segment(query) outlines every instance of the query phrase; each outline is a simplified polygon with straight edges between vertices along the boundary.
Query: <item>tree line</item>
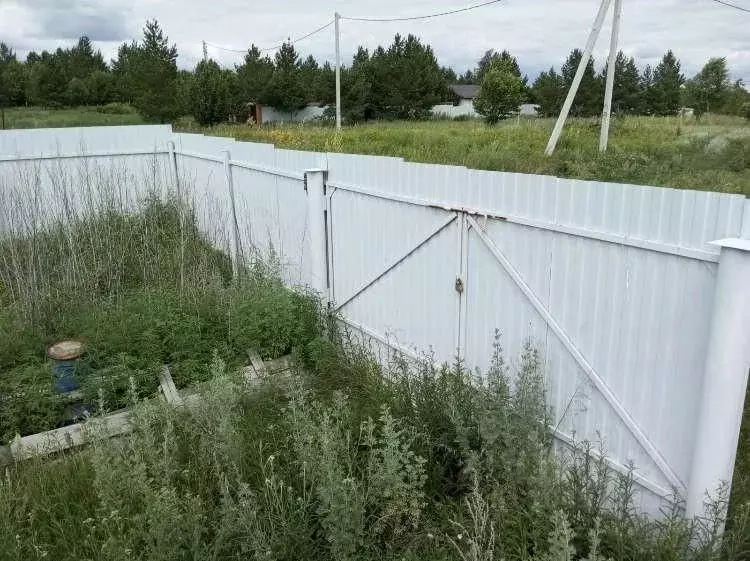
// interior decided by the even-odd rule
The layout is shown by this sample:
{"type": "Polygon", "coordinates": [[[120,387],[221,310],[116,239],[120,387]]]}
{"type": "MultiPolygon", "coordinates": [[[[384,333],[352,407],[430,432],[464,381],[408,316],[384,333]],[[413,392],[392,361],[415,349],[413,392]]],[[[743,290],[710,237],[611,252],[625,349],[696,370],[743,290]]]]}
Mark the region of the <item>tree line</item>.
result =
{"type": "MultiPolygon", "coordinates": [[[[193,71],[177,70],[177,50],[156,21],[148,21],[141,40],[120,45],[116,58],[108,63],[87,37],[81,37],[74,47],[52,51],[30,52],[22,62],[8,45],[0,42],[0,107],[30,105],[54,108],[119,102],[131,104],[149,121],[168,122],[182,115],[192,115],[202,124],[213,124],[227,120],[246,120],[249,103],[260,103],[291,114],[312,102],[331,106],[335,101],[335,74],[330,62],[320,63],[312,56],[302,59],[292,44],[287,42],[271,57],[251,45],[240,64],[228,70],[209,58],[200,61],[193,71]]],[[[486,51],[475,68],[458,75],[453,69],[440,66],[432,48],[413,35],[396,35],[390,45],[370,50],[360,46],[349,65],[342,68],[342,110],[346,121],[354,122],[375,119],[427,118],[433,105],[457,99],[449,87],[454,84],[475,84],[481,86],[474,107],[491,123],[515,113],[520,103],[535,103],[544,117],[558,114],[582,56],[580,49],[573,49],[558,71],[554,67],[539,74],[533,82],[523,75],[517,59],[508,52],[486,51]]],[[[711,58],[695,76],[687,80],[675,55],[670,49],[656,66],[639,68],[634,59],[620,52],[616,58],[613,110],[616,114],[674,115],[684,106],[692,107],[699,115],[705,111],[750,116],[750,95],[741,81],[731,82],[725,58],[711,58]]],[[[588,61],[571,113],[575,116],[597,116],[602,109],[606,68],[597,74],[593,60],[588,61]]]]}

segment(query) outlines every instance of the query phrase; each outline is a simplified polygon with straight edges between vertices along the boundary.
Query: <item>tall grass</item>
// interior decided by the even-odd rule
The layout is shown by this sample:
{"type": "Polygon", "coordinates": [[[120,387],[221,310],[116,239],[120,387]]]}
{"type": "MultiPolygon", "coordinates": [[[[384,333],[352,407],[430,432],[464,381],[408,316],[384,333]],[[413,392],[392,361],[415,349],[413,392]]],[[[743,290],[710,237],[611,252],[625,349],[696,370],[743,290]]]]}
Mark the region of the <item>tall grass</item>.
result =
{"type": "MultiPolygon", "coordinates": [[[[63,338],[83,339],[87,345],[86,355],[76,365],[87,403],[105,402],[110,409],[123,406],[130,377],[134,377],[139,395],[146,396],[156,391],[161,364],[170,364],[175,381],[180,388],[208,377],[208,365],[214,353],[233,366],[245,363],[247,349],[256,349],[266,358],[282,356],[320,334],[316,300],[303,293],[288,291],[267,264],[249,254],[236,280],[227,254],[220,250],[222,233],[214,230],[211,239],[198,227],[198,219],[187,201],[169,189],[159,161],[146,162],[142,176],[126,174],[116,163],[92,164],[80,163],[80,167],[20,165],[0,185],[0,309],[0,426],[0,441],[53,428],[67,417],[66,404],[52,390],[50,365],[45,361],[45,348],[63,338]]],[[[214,216],[216,224],[222,225],[221,216],[214,216]]]]}
{"type": "Polygon", "coordinates": [[[673,117],[618,117],[613,121],[608,153],[598,153],[599,125],[594,119],[574,119],[569,122],[554,155],[547,158],[544,151],[553,123],[548,119],[511,120],[492,127],[476,121],[461,122],[439,121],[382,122],[346,127],[340,133],[329,127],[311,124],[274,126],[221,125],[203,130],[184,122],[181,128],[252,141],[270,142],[285,148],[401,157],[418,162],[461,165],[471,168],[551,175],[572,178],[717,191],[750,195],[750,122],[738,118],[707,116],[700,121],[682,121],[673,117]]]}
{"type": "Polygon", "coordinates": [[[18,107],[5,109],[5,126],[9,129],[44,128],[102,126],[135,125],[144,123],[143,118],[131,107],[121,104],[111,104],[101,107],[83,107],[63,109],[47,109],[36,107],[18,107]]]}
{"type": "Polygon", "coordinates": [[[98,439],[96,419],[89,422],[92,446],[47,463],[35,462],[11,467],[0,485],[0,558],[5,559],[311,559],[358,560],[391,559],[531,560],[596,559],[631,560],[744,559],[747,552],[732,549],[749,528],[736,523],[719,544],[715,519],[688,521],[674,508],[656,522],[636,513],[633,476],[612,474],[585,442],[573,447],[561,462],[552,453],[540,362],[533,348],[527,347],[511,369],[498,350],[490,370],[480,379],[457,364],[438,367],[429,362],[412,365],[397,360],[384,372],[365,350],[334,341],[314,341],[292,377],[268,377],[250,387],[217,356],[211,364],[211,380],[201,385],[202,403],[175,411],[164,404],[135,401],[135,433],[115,441],[98,439]],[[353,386],[343,382],[349,373],[360,374],[353,386]]]}

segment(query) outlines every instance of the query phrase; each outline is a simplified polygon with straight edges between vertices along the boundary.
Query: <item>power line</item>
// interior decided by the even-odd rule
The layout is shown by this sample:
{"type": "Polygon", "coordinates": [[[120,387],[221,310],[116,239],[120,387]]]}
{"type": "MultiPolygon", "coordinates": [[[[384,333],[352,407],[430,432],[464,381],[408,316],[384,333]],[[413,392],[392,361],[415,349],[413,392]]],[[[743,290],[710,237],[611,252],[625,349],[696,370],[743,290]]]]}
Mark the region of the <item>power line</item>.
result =
{"type": "Polygon", "coordinates": [[[741,11],[745,12],[750,13],[750,8],[746,8],[726,1],[724,0],[712,0],[715,2],[722,5],[741,11]]]}
{"type": "Polygon", "coordinates": [[[388,22],[411,21],[427,19],[450,15],[468,11],[504,1],[502,0],[490,0],[485,2],[458,9],[419,16],[383,18],[367,17],[352,17],[340,16],[344,20],[370,22],[388,22]]]}
{"type": "MultiPolygon", "coordinates": [[[[258,52],[268,52],[280,49],[283,45],[288,43],[292,45],[311,37],[333,25],[334,20],[330,20],[329,22],[307,34],[294,39],[290,39],[272,47],[262,48],[258,48],[258,52]]],[[[214,48],[225,51],[244,54],[248,52],[248,49],[241,50],[224,47],[210,42],[205,42],[206,44],[214,48]]]]}

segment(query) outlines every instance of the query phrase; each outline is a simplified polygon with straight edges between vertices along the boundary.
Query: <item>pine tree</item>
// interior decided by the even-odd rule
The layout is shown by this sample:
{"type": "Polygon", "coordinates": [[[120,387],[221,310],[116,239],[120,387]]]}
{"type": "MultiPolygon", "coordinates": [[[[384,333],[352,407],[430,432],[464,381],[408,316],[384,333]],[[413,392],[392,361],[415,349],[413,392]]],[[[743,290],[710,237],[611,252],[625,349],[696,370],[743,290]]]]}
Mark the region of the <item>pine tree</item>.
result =
{"type": "Polygon", "coordinates": [[[129,84],[132,89],[133,103],[146,120],[167,122],[177,115],[176,93],[177,67],[177,50],[175,45],[171,45],[156,20],[145,23],[143,43],[120,47],[122,52],[127,58],[123,65],[129,84]]]}
{"type": "Polygon", "coordinates": [[[538,112],[540,116],[551,117],[558,115],[562,107],[566,94],[565,82],[562,76],[555,71],[554,66],[548,71],[542,72],[535,81],[531,89],[532,99],[539,105],[538,112]]]}
{"type": "Polygon", "coordinates": [[[218,64],[212,59],[200,61],[196,67],[191,89],[192,113],[196,120],[202,125],[207,126],[214,125],[227,119],[229,111],[229,97],[228,84],[218,64]]]}
{"type": "Polygon", "coordinates": [[[268,87],[265,91],[262,101],[267,105],[291,114],[304,107],[306,100],[306,93],[301,82],[301,66],[297,52],[291,42],[285,42],[275,56],[273,73],[268,87]]]}
{"type": "MultiPolygon", "coordinates": [[[[618,51],[616,59],[612,107],[613,114],[637,114],[643,111],[643,95],[640,76],[635,61],[632,57],[628,58],[622,51],[618,51]]],[[[601,80],[605,82],[608,69],[606,66],[602,73],[601,80]]]]}
{"type": "MultiPolygon", "coordinates": [[[[595,74],[593,58],[589,58],[588,62],[585,68],[584,74],[570,112],[571,116],[595,116],[600,114],[603,103],[603,84],[601,79],[595,74]]],[[[566,91],[569,89],[573,82],[579,64],[582,58],[583,54],[580,49],[574,49],[570,54],[562,67],[561,71],[566,91]]]]}
{"type": "Polygon", "coordinates": [[[237,80],[237,101],[241,104],[253,102],[258,102],[263,98],[265,90],[269,86],[274,70],[274,65],[272,60],[268,56],[262,57],[259,49],[253,44],[244,57],[243,63],[236,68],[237,80]]]}
{"type": "Polygon", "coordinates": [[[681,66],[679,61],[670,49],[663,57],[661,61],[654,70],[653,75],[653,79],[650,90],[650,108],[652,113],[658,115],[676,115],[680,108],[681,92],[681,88],[685,81],[684,77],[681,73],[681,66]]]}

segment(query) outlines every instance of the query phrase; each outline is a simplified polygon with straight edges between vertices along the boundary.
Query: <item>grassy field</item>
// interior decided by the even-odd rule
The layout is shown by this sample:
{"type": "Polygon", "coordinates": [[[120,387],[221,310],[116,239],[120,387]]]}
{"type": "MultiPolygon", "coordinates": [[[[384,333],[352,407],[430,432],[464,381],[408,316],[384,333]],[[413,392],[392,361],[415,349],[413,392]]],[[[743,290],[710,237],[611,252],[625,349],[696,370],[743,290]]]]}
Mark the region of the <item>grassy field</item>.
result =
{"type": "Polygon", "coordinates": [[[231,136],[241,140],[268,142],[287,148],[403,157],[410,161],[461,165],[473,168],[553,175],[564,177],[750,194],[750,122],[737,118],[707,116],[699,123],[681,124],[677,118],[628,117],[614,119],[609,151],[602,156],[598,151],[599,126],[595,120],[573,120],[566,128],[555,154],[549,158],[543,154],[553,123],[547,119],[511,120],[491,128],[478,121],[383,122],[347,127],[339,134],[331,126],[295,125],[258,127],[243,125],[221,125],[200,131],[186,121],[181,124],[184,129],[208,134],[231,136]]]}
{"type": "MultiPolygon", "coordinates": [[[[603,155],[598,152],[599,125],[596,119],[572,119],[565,130],[555,154],[549,158],[543,154],[553,123],[550,119],[511,120],[490,128],[479,121],[440,121],[378,122],[347,127],[339,134],[330,126],[319,124],[297,124],[258,127],[241,124],[226,124],[208,128],[199,127],[189,118],[180,119],[175,125],[176,130],[232,137],[243,140],[273,143],[280,147],[304,150],[328,151],[403,157],[409,161],[461,165],[477,169],[498,170],[551,175],[574,178],[717,191],[750,195],[750,121],[732,117],[708,115],[699,120],[682,121],[675,117],[623,117],[613,119],[609,151],[603,155]]],[[[142,124],[142,118],[131,108],[120,103],[109,106],[51,110],[32,108],[15,108],[6,111],[6,128],[59,127],[142,124]]]]}
{"type": "Polygon", "coordinates": [[[143,120],[137,112],[128,106],[120,104],[112,104],[102,107],[85,107],[69,109],[45,109],[33,107],[19,107],[5,110],[5,129],[46,128],[127,125],[144,124],[143,120]]]}

